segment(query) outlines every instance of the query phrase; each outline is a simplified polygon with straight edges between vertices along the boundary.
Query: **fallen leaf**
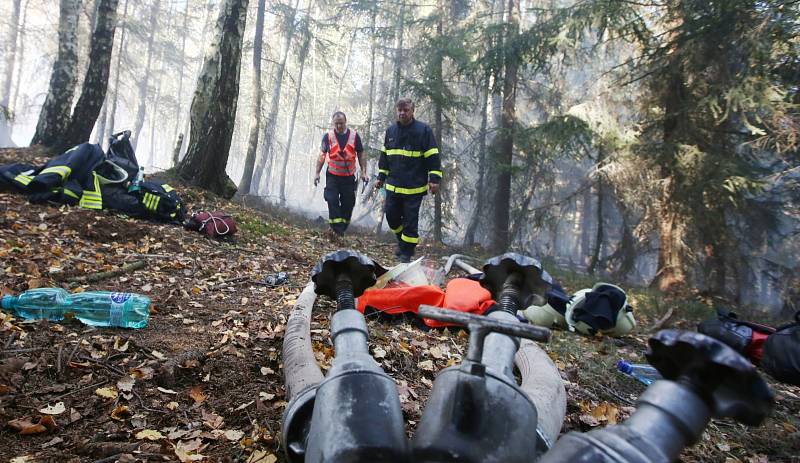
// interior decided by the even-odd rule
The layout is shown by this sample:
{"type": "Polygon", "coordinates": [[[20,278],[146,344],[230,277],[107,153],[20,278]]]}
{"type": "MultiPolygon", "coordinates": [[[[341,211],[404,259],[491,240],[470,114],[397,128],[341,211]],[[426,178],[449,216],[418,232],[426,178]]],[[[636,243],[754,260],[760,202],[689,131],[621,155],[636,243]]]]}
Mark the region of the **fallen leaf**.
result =
{"type": "Polygon", "coordinates": [[[7,426],[17,431],[22,435],[38,434],[56,429],[57,425],[54,419],[50,414],[38,417],[25,417],[7,422],[7,426]]]}
{"type": "Polygon", "coordinates": [[[117,387],[120,391],[127,392],[131,392],[133,387],[135,383],[135,379],[128,375],[127,375],[120,378],[117,383],[117,387]]]}
{"type": "Polygon", "coordinates": [[[204,394],[200,386],[195,386],[189,391],[189,396],[194,400],[197,405],[203,402],[207,399],[207,395],[204,394]]]}
{"type": "Polygon", "coordinates": [[[39,410],[39,412],[48,415],[58,415],[65,412],[66,410],[65,406],[63,402],[59,402],[51,406],[48,406],[39,410]]]}
{"type": "Polygon", "coordinates": [[[273,463],[277,462],[277,458],[274,454],[270,453],[260,450],[255,450],[249,457],[246,461],[246,463],[273,463]]]}
{"type": "Polygon", "coordinates": [[[174,395],[178,394],[178,393],[170,389],[168,389],[161,387],[157,387],[157,390],[163,393],[168,394],[174,395]]]}
{"type": "Polygon", "coordinates": [[[595,427],[600,425],[600,421],[590,414],[583,414],[579,416],[579,420],[585,424],[591,427],[595,427]]]}
{"type": "Polygon", "coordinates": [[[130,418],[132,414],[130,410],[127,406],[123,405],[118,405],[120,406],[115,407],[111,414],[111,418],[118,421],[124,421],[130,418]]]}
{"type": "Polygon", "coordinates": [[[118,396],[118,392],[113,388],[99,388],[95,390],[95,394],[102,397],[110,399],[116,399],[118,396]]]}
{"type": "Polygon", "coordinates": [[[428,351],[432,357],[436,359],[443,359],[444,357],[442,350],[437,346],[431,347],[428,351]]]}
{"type": "Polygon", "coordinates": [[[176,402],[172,401],[173,402],[169,402],[166,406],[169,410],[174,410],[178,408],[179,404],[180,403],[176,402]]]}
{"type": "Polygon", "coordinates": [[[244,436],[244,432],[243,432],[239,430],[226,430],[223,435],[226,439],[230,441],[239,441],[244,436]]]}
{"type": "Polygon", "coordinates": [[[135,434],[136,439],[143,440],[149,440],[154,441],[159,440],[165,437],[158,431],[149,429],[145,429],[135,434]]]}
{"type": "Polygon", "coordinates": [[[387,354],[385,350],[379,346],[378,346],[373,350],[373,354],[376,359],[378,359],[385,358],[387,354]]]}
{"type": "Polygon", "coordinates": [[[197,452],[202,448],[202,442],[200,438],[187,441],[179,441],[175,446],[174,451],[176,455],[182,463],[197,461],[201,461],[207,457],[197,452]]]}
{"type": "Polygon", "coordinates": [[[129,374],[133,377],[137,379],[147,380],[153,378],[154,372],[153,368],[147,367],[140,367],[138,368],[134,368],[129,371],[129,374]]]}
{"type": "Polygon", "coordinates": [[[119,337],[116,337],[115,340],[114,345],[114,349],[118,351],[123,352],[127,351],[127,350],[129,346],[129,341],[127,340],[122,344],[120,344],[120,340],[121,341],[119,337]]]}
{"type": "Polygon", "coordinates": [[[417,365],[423,370],[428,371],[434,371],[435,368],[432,361],[430,360],[426,360],[421,362],[417,365]]]}
{"type": "MultiPolygon", "coordinates": [[[[35,461],[33,457],[26,455],[22,456],[15,457],[9,460],[9,463],[32,463],[35,461]]],[[[249,459],[248,462],[250,461],[249,459]]]]}
{"type": "Polygon", "coordinates": [[[274,399],[275,398],[275,394],[267,393],[262,391],[262,392],[259,393],[259,397],[264,400],[266,401],[270,401],[274,399]]]}

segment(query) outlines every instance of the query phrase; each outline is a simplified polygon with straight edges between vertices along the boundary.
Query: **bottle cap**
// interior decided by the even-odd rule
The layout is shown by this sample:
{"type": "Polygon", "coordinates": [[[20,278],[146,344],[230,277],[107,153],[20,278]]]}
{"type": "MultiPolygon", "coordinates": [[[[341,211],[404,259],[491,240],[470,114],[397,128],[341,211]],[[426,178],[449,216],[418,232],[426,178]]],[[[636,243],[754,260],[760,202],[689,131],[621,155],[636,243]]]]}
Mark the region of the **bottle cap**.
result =
{"type": "Polygon", "coordinates": [[[628,374],[630,374],[633,370],[633,368],[631,364],[623,360],[619,360],[617,363],[617,369],[622,372],[628,374]]]}
{"type": "Polygon", "coordinates": [[[13,304],[17,299],[17,296],[5,295],[0,300],[0,305],[4,309],[11,309],[13,304]]]}

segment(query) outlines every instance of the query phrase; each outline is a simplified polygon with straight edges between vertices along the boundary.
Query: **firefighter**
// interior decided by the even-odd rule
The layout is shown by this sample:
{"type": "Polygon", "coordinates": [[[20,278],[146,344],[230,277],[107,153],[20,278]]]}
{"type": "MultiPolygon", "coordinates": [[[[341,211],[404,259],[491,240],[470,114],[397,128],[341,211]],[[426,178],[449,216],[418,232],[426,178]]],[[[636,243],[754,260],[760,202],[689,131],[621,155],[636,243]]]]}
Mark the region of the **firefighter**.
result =
{"type": "Polygon", "coordinates": [[[409,99],[399,99],[396,104],[397,122],[387,129],[379,160],[379,174],[375,187],[379,188],[385,185],[386,192],[385,211],[387,223],[398,239],[398,247],[395,254],[400,262],[409,262],[419,241],[418,227],[419,211],[423,198],[429,190],[432,194],[438,193],[442,173],[438,146],[432,131],[428,125],[414,118],[414,102],[409,99]]]}
{"type": "Polygon", "coordinates": [[[348,129],[345,112],[337,111],[332,116],[333,129],[323,136],[321,146],[321,151],[316,164],[315,186],[319,183],[321,170],[326,160],[328,164],[326,175],[326,185],[324,191],[324,198],[328,205],[330,230],[334,237],[342,237],[349,225],[356,198],[357,183],[356,178],[356,160],[360,167],[360,176],[362,181],[366,182],[368,178],[366,174],[366,159],[363,155],[363,148],[360,136],[354,130],[348,129]]]}

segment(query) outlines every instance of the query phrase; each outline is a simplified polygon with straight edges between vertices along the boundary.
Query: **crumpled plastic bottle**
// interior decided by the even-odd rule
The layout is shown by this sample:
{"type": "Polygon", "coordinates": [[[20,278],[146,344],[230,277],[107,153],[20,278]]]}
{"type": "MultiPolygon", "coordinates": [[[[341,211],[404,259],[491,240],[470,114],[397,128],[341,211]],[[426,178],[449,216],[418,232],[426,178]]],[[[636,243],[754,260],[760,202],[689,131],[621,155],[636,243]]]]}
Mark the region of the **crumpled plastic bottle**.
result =
{"type": "Polygon", "coordinates": [[[288,281],[288,275],[284,272],[278,272],[278,273],[267,275],[264,280],[265,283],[270,286],[278,286],[284,284],[288,281]]]}

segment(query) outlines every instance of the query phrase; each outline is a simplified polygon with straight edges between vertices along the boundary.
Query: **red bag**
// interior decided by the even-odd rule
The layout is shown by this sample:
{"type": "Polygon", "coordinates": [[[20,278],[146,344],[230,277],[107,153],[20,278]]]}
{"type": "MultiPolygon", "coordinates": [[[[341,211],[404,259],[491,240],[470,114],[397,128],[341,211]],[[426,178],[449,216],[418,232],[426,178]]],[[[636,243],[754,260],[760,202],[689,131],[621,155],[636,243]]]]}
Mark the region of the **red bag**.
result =
{"type": "Polygon", "coordinates": [[[205,211],[194,213],[185,223],[185,228],[207,234],[210,238],[220,238],[232,236],[237,230],[236,221],[230,216],[221,211],[205,212],[205,211]]]}

